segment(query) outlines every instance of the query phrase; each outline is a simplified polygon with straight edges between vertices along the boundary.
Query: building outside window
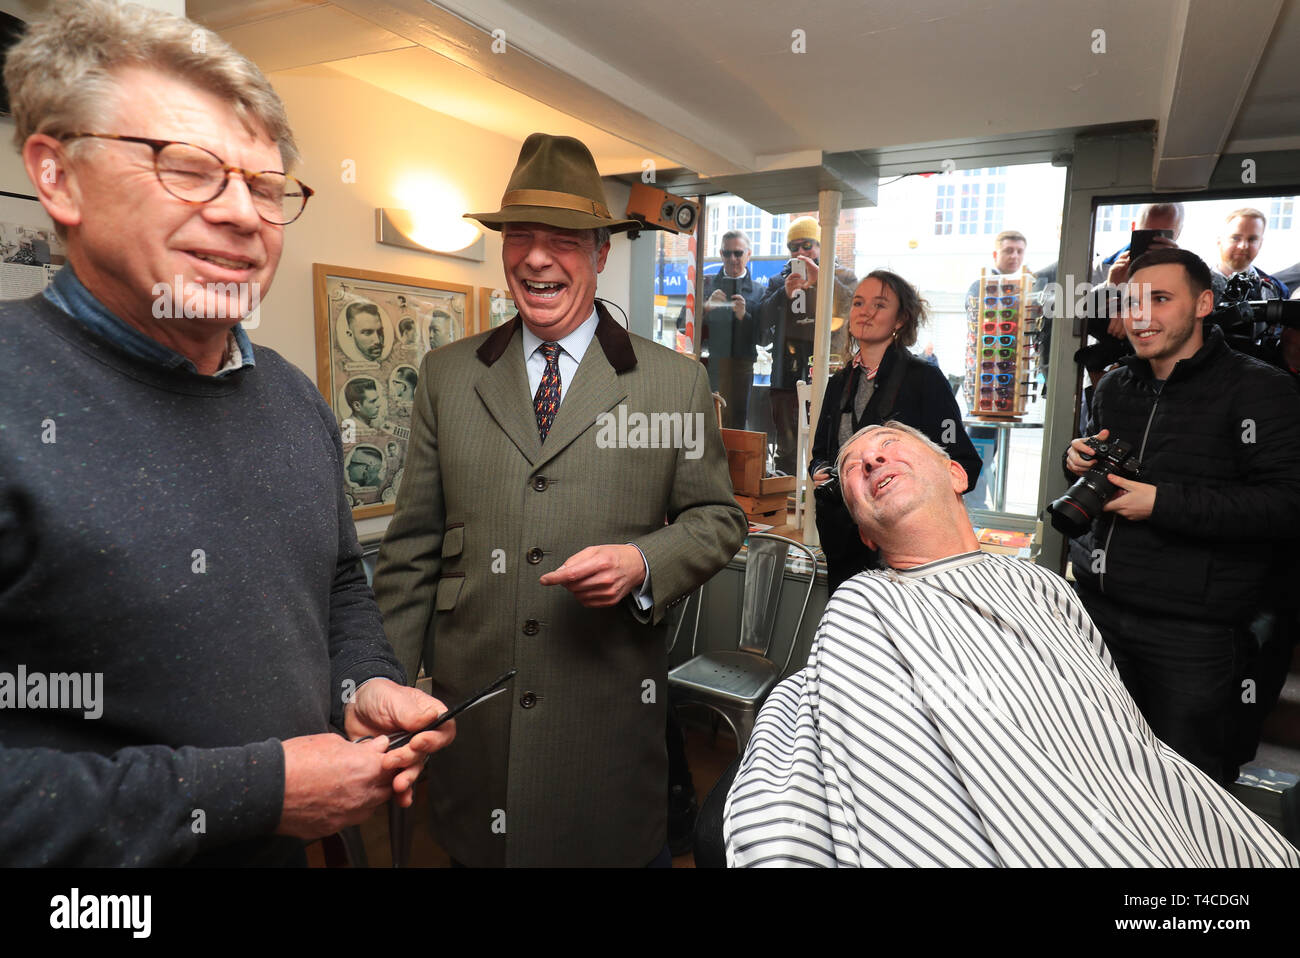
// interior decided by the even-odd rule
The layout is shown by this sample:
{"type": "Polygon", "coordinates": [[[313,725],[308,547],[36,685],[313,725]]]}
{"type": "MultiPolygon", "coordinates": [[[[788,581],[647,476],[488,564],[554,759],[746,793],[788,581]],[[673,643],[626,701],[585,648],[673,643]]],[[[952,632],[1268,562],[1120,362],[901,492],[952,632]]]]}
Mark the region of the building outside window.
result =
{"type": "Polygon", "coordinates": [[[1268,230],[1291,230],[1293,226],[1293,220],[1296,197],[1280,197],[1272,200],[1270,207],[1268,230]]]}

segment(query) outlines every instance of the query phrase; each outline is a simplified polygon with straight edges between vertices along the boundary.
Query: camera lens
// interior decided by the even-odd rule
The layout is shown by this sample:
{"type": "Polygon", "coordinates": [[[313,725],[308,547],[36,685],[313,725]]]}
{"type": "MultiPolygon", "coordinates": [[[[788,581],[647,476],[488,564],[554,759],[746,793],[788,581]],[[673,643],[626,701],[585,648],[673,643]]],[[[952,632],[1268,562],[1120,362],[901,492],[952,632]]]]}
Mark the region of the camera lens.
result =
{"type": "Polygon", "coordinates": [[[1072,537],[1080,536],[1088,530],[1094,518],[1101,514],[1104,501],[1085,476],[1078,481],[1060,497],[1048,505],[1047,510],[1051,516],[1052,526],[1063,534],[1072,537]]]}

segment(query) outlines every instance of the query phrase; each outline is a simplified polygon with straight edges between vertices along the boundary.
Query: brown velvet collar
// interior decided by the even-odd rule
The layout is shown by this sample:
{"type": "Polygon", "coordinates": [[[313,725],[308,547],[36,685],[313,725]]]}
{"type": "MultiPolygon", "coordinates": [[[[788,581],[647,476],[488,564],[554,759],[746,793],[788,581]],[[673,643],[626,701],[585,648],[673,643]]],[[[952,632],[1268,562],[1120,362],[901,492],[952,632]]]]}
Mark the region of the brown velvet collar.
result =
{"type": "MultiPolygon", "coordinates": [[[[607,360],[617,373],[623,373],[635,367],[637,362],[628,332],[614,320],[602,303],[596,302],[595,306],[598,316],[598,322],[594,336],[599,342],[607,360]]],[[[489,366],[493,365],[503,354],[522,323],[521,317],[517,316],[509,322],[499,327],[481,344],[476,353],[479,359],[489,366]]]]}

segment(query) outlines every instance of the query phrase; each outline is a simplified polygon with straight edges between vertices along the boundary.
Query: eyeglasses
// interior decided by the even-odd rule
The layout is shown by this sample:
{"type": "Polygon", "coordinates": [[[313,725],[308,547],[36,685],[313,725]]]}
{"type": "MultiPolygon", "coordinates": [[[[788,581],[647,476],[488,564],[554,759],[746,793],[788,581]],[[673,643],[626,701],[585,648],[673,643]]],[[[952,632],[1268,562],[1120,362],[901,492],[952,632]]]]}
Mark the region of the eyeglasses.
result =
{"type": "Polygon", "coordinates": [[[247,186],[254,208],[262,220],[273,225],[289,225],[301,215],[314,191],[293,177],[279,171],[251,171],[228,165],[219,157],[204,148],[182,142],[111,134],[81,133],[61,137],[64,142],[85,138],[97,138],[147,145],[153,150],[155,173],[160,184],[169,194],[185,203],[199,205],[214,201],[225,189],[231,173],[239,173],[247,186]]]}
{"type": "Polygon", "coordinates": [[[721,252],[721,256],[725,258],[742,258],[745,254],[746,250],[729,250],[723,249],[721,252]]]}
{"type": "Polygon", "coordinates": [[[1000,303],[1005,306],[1009,306],[1017,302],[1019,297],[1015,295],[1009,295],[1000,297],[994,296],[986,296],[984,299],[984,305],[989,306],[996,306],[1000,303]]]}
{"type": "Polygon", "coordinates": [[[801,251],[810,252],[816,244],[811,240],[804,240],[804,241],[788,244],[788,248],[791,254],[796,254],[801,251]]]}
{"type": "Polygon", "coordinates": [[[999,323],[991,322],[987,322],[983,324],[983,329],[985,333],[994,333],[1000,331],[1003,333],[1012,333],[1018,325],[1014,322],[1003,322],[999,323]]]}
{"type": "Polygon", "coordinates": [[[1017,311],[1013,309],[989,309],[984,311],[984,318],[989,320],[996,319],[999,315],[1004,319],[1011,319],[1017,315],[1017,311]]]}

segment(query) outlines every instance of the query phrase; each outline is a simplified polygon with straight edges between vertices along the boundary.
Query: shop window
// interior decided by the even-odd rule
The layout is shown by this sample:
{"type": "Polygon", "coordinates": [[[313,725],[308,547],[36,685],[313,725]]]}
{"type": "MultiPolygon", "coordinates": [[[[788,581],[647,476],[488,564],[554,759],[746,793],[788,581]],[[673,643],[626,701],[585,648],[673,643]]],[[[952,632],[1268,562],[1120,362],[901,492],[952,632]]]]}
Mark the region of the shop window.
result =
{"type": "MultiPolygon", "coordinates": [[[[985,478],[967,501],[973,509],[1033,516],[1037,511],[1045,368],[1026,352],[1016,356],[1018,387],[1025,398],[1012,417],[983,420],[962,390],[972,370],[967,338],[970,331],[969,292],[979,282],[982,268],[994,269],[994,238],[1010,226],[1029,239],[1023,265],[1042,274],[1025,279],[1026,290],[1037,288],[1054,274],[1061,218],[1061,203],[1044,203],[1044,196],[1064,197],[1065,170],[1046,164],[961,171],[942,177],[907,176],[880,184],[877,207],[842,211],[834,260],[848,283],[835,314],[845,321],[831,338],[832,372],[849,360],[853,346],[847,323],[851,295],[859,279],[877,267],[892,269],[918,288],[929,303],[929,323],[920,332],[913,352],[929,354],[952,386],[966,428],[986,458],[985,478]]],[[[795,458],[779,402],[784,372],[796,373],[790,380],[809,376],[805,353],[811,353],[811,329],[796,330],[783,340],[790,369],[770,370],[762,353],[749,372],[747,344],[728,310],[715,310],[702,303],[695,329],[713,387],[728,401],[727,423],[764,432],[778,448],[776,467],[791,473],[802,466],[795,458]],[[737,387],[737,376],[745,380],[747,390],[737,387]]],[[[708,197],[703,244],[706,278],[722,271],[721,235],[739,229],[750,238],[751,252],[746,271],[752,295],[760,300],[790,260],[785,234],[791,219],[817,211],[775,216],[733,195],[708,197]]],[[[677,346],[689,256],[686,238],[660,234],[656,266],[660,343],[677,346]]],[[[758,345],[779,350],[772,316],[759,315],[752,333],[758,345]]]]}
{"type": "Polygon", "coordinates": [[[1279,231],[1292,229],[1296,197],[1280,197],[1272,200],[1270,204],[1269,228],[1279,231]]]}

